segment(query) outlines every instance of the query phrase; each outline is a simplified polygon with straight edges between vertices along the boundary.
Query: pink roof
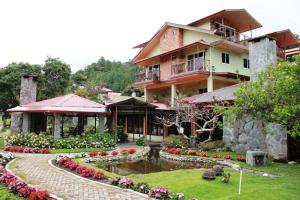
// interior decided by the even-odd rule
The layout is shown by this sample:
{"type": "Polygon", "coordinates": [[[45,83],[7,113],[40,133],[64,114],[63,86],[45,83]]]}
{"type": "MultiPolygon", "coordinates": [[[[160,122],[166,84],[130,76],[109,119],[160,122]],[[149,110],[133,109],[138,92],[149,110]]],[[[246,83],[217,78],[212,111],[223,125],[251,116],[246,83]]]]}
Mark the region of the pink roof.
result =
{"type": "Polygon", "coordinates": [[[169,109],[168,105],[161,103],[150,103],[155,106],[156,106],[156,110],[169,110],[169,109]]]}
{"type": "Polygon", "coordinates": [[[57,112],[64,113],[62,112],[77,113],[102,113],[106,112],[105,106],[103,105],[90,100],[79,96],[74,94],[68,94],[66,95],[41,101],[30,103],[7,110],[10,112],[57,112]]]}

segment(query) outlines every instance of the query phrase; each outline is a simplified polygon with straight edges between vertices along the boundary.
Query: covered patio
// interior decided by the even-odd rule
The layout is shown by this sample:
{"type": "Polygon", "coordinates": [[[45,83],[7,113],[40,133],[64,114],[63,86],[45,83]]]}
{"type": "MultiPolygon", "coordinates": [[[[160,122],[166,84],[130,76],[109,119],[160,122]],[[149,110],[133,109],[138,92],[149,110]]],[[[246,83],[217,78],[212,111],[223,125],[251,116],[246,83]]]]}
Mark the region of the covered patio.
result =
{"type": "Polygon", "coordinates": [[[80,135],[86,130],[103,133],[105,128],[105,116],[111,114],[107,112],[105,106],[85,98],[78,96],[74,94],[68,94],[66,95],[41,101],[26,104],[9,109],[8,112],[18,112],[22,114],[22,120],[21,129],[23,133],[32,132],[38,133],[41,132],[51,132],[55,138],[60,138],[64,137],[80,135]]]}

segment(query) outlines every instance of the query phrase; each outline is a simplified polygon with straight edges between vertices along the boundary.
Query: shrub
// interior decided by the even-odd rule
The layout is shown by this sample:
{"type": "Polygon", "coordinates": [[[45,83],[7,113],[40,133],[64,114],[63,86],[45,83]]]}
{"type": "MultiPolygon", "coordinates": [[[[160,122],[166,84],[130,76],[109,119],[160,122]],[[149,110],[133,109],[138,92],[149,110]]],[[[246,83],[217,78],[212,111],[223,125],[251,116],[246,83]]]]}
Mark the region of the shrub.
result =
{"type": "Polygon", "coordinates": [[[34,148],[33,150],[33,148],[25,147],[9,147],[7,146],[3,148],[5,149],[3,150],[12,152],[25,153],[35,153],[48,154],[49,152],[49,150],[45,148],[43,149],[34,148]]]}
{"type": "Polygon", "coordinates": [[[156,187],[158,188],[153,188],[149,191],[148,196],[156,199],[169,199],[170,197],[169,198],[169,193],[168,189],[160,187],[156,187]]]}
{"type": "Polygon", "coordinates": [[[136,149],[132,148],[128,148],[130,149],[125,149],[121,150],[121,154],[125,155],[130,154],[134,154],[136,151],[136,149]]]}
{"type": "Polygon", "coordinates": [[[136,145],[139,146],[145,146],[144,139],[144,137],[141,137],[136,140],[136,145]]]}
{"type": "Polygon", "coordinates": [[[241,162],[246,162],[246,157],[244,156],[239,156],[238,155],[237,160],[241,162]]]}
{"type": "Polygon", "coordinates": [[[200,156],[203,157],[208,157],[208,153],[204,152],[205,153],[201,153],[200,156]]]}
{"type": "Polygon", "coordinates": [[[121,178],[120,180],[119,178],[118,185],[119,186],[123,188],[133,188],[134,184],[132,180],[125,178],[121,178]]]}
{"type": "Polygon", "coordinates": [[[213,153],[212,158],[221,158],[221,155],[219,154],[214,154],[213,153]]]}
{"type": "Polygon", "coordinates": [[[119,152],[117,151],[112,151],[111,154],[113,156],[115,156],[119,154],[119,152]]]}
{"type": "Polygon", "coordinates": [[[105,176],[104,175],[102,172],[95,172],[93,176],[94,180],[95,179],[101,180],[104,179],[105,176]]]}
{"type": "Polygon", "coordinates": [[[223,173],[221,181],[224,183],[229,183],[230,178],[231,174],[229,172],[228,174],[224,173],[223,173]]]}
{"type": "Polygon", "coordinates": [[[116,129],[117,133],[117,139],[119,143],[124,143],[128,142],[128,136],[124,131],[124,127],[122,126],[117,126],[117,131],[116,129]]]}
{"type": "Polygon", "coordinates": [[[187,153],[189,155],[196,155],[197,153],[197,151],[195,150],[188,150],[187,153]]]}
{"type": "Polygon", "coordinates": [[[230,155],[224,155],[223,158],[226,159],[232,159],[232,156],[230,155]]]}
{"type": "Polygon", "coordinates": [[[218,140],[216,141],[212,141],[204,143],[204,142],[199,143],[199,148],[204,151],[210,151],[215,149],[222,148],[225,146],[224,142],[222,140],[218,140]]]}
{"type": "Polygon", "coordinates": [[[170,154],[181,154],[182,150],[178,148],[171,148],[166,151],[170,154]]]}
{"type": "Polygon", "coordinates": [[[141,182],[142,183],[137,183],[134,188],[134,190],[141,193],[148,194],[148,193],[150,189],[150,187],[147,183],[141,182]]]}
{"type": "Polygon", "coordinates": [[[94,157],[98,155],[98,152],[88,152],[88,154],[90,157],[94,157]]]}
{"type": "Polygon", "coordinates": [[[189,145],[187,140],[181,135],[177,136],[178,135],[172,135],[168,137],[166,137],[164,138],[162,144],[163,147],[166,148],[179,148],[188,147],[189,145]]]}

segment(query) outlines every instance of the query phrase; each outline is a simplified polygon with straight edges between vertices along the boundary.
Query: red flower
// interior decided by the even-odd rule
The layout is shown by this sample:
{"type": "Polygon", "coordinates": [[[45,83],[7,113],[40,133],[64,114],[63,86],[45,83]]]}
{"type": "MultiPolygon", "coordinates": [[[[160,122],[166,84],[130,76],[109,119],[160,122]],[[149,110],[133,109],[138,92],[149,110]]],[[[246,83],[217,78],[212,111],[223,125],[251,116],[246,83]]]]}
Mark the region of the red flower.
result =
{"type": "Polygon", "coordinates": [[[230,155],[224,155],[223,158],[226,159],[232,159],[232,156],[230,155]]]}
{"type": "Polygon", "coordinates": [[[98,153],[96,152],[90,152],[87,154],[91,157],[94,157],[98,155],[98,153]]]}
{"type": "Polygon", "coordinates": [[[100,180],[104,179],[104,174],[101,172],[95,172],[93,176],[94,179],[99,179],[100,180]]]}
{"type": "Polygon", "coordinates": [[[187,153],[189,155],[196,155],[197,153],[197,151],[195,150],[188,150],[187,153]]]}
{"type": "Polygon", "coordinates": [[[128,149],[124,149],[120,152],[123,154],[133,154],[137,151],[135,150],[137,149],[131,148],[128,149]]]}
{"type": "Polygon", "coordinates": [[[99,152],[98,155],[103,156],[107,156],[109,154],[106,152],[99,152]]]}
{"type": "Polygon", "coordinates": [[[115,156],[119,154],[119,152],[117,151],[113,151],[112,150],[111,155],[115,156]]]}
{"type": "Polygon", "coordinates": [[[49,150],[45,148],[44,149],[40,149],[39,148],[38,153],[45,154],[49,154],[49,150]]]}
{"type": "Polygon", "coordinates": [[[221,158],[221,155],[219,154],[213,154],[212,157],[215,158],[221,158]]]}
{"type": "Polygon", "coordinates": [[[73,162],[69,164],[69,169],[74,170],[78,167],[78,164],[73,162]]]}
{"type": "Polygon", "coordinates": [[[245,162],[246,161],[246,157],[244,156],[238,156],[237,159],[238,161],[245,162]]]}
{"type": "Polygon", "coordinates": [[[199,156],[204,157],[208,157],[208,153],[204,152],[206,153],[201,153],[201,155],[199,156]]]}
{"type": "Polygon", "coordinates": [[[177,148],[178,149],[174,148],[170,148],[172,149],[168,149],[167,152],[171,154],[181,154],[182,150],[181,152],[181,149],[177,148]]]}

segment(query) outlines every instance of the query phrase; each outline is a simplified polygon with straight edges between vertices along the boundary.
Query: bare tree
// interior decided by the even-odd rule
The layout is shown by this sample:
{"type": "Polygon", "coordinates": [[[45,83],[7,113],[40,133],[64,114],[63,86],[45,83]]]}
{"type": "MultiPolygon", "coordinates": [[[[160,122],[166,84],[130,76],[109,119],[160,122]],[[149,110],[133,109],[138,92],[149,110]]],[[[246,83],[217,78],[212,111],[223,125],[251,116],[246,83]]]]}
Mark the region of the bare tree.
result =
{"type": "Polygon", "coordinates": [[[162,113],[156,116],[156,123],[162,124],[168,127],[175,126],[178,132],[183,135],[185,139],[191,141],[192,137],[196,137],[194,136],[189,137],[184,134],[184,130],[183,125],[185,123],[190,123],[196,125],[196,136],[206,133],[209,133],[209,138],[203,142],[208,142],[212,140],[212,137],[218,125],[218,121],[220,116],[222,116],[223,112],[215,109],[218,105],[218,107],[224,107],[225,102],[215,98],[214,102],[207,104],[202,104],[198,105],[194,104],[188,104],[180,102],[177,102],[174,107],[172,107],[170,111],[162,113]]]}

